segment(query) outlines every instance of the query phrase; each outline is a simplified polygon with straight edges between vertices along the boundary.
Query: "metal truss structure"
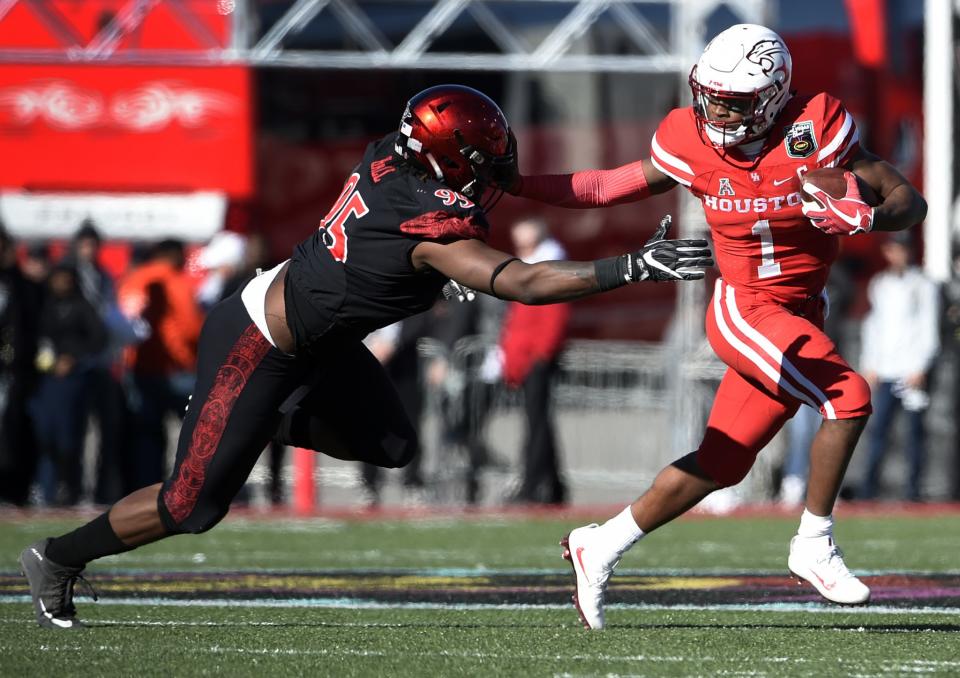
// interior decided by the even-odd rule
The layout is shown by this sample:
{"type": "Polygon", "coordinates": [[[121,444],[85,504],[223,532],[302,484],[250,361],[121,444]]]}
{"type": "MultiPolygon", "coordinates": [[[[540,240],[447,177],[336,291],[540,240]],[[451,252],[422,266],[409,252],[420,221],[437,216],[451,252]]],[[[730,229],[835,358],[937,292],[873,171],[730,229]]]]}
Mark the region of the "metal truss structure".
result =
{"type": "Polygon", "coordinates": [[[252,65],[313,68],[422,69],[514,71],[571,71],[660,73],[684,70],[704,45],[707,18],[723,7],[741,20],[761,23],[770,19],[767,0],[477,0],[394,0],[390,2],[364,2],[360,0],[299,0],[289,3],[248,0],[208,0],[230,24],[228,40],[217,39],[197,11],[200,5],[183,0],[127,0],[91,40],[83,40],[65,16],[49,0],[0,0],[0,23],[17,6],[28,9],[49,34],[45,42],[59,47],[29,48],[0,48],[0,62],[94,62],[176,64],[246,63],[252,65]],[[137,32],[155,9],[162,6],[196,45],[188,49],[136,49],[124,46],[124,38],[137,32]],[[434,50],[435,44],[459,21],[469,21],[495,47],[495,51],[477,53],[434,50]],[[631,43],[628,53],[607,54],[585,35],[603,16],[614,22],[631,43]],[[341,35],[343,47],[317,49],[293,48],[287,43],[322,26],[341,35]],[[666,34],[647,18],[650,11],[669,14],[669,28],[666,34]],[[561,17],[546,28],[538,16],[561,17]],[[419,17],[405,25],[397,19],[400,15],[419,17]]]}

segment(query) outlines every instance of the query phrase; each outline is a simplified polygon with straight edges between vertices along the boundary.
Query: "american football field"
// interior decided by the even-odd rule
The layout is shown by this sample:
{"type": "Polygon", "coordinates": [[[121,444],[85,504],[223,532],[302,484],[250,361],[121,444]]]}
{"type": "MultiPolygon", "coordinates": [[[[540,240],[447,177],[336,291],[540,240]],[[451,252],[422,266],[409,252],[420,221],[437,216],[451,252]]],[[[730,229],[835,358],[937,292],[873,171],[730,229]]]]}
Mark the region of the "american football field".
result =
{"type": "Polygon", "coordinates": [[[0,676],[82,676],[303,675],[332,676],[841,676],[960,675],[960,507],[873,510],[847,506],[838,512],[837,540],[846,551],[848,565],[873,588],[873,601],[867,606],[846,609],[823,603],[811,589],[788,578],[784,561],[796,518],[764,509],[733,517],[690,517],[649,536],[625,557],[609,589],[608,629],[584,632],[569,601],[572,577],[557,542],[569,528],[601,517],[609,511],[552,513],[436,513],[332,515],[301,519],[280,515],[239,514],[205,535],[179,537],[93,564],[87,573],[101,600],[76,599],[87,628],[67,633],[38,629],[15,558],[26,543],[77,524],[81,517],[0,512],[0,676]]]}

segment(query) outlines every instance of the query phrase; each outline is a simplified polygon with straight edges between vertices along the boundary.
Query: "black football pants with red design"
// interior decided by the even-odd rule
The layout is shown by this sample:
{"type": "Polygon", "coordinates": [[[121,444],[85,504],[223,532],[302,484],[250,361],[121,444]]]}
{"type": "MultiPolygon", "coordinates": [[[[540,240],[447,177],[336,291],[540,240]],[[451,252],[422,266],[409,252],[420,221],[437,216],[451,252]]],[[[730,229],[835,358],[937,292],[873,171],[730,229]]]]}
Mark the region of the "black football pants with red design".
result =
{"type": "Polygon", "coordinates": [[[419,451],[418,434],[406,415],[401,400],[382,367],[361,342],[354,339],[322,339],[311,347],[308,355],[290,356],[272,347],[250,319],[238,292],[211,309],[200,336],[196,385],[182,426],[173,473],[164,483],[158,499],[161,518],[170,533],[207,531],[224,517],[267,443],[273,438],[285,444],[323,451],[325,446],[336,447],[338,456],[389,468],[406,466],[419,451]]]}

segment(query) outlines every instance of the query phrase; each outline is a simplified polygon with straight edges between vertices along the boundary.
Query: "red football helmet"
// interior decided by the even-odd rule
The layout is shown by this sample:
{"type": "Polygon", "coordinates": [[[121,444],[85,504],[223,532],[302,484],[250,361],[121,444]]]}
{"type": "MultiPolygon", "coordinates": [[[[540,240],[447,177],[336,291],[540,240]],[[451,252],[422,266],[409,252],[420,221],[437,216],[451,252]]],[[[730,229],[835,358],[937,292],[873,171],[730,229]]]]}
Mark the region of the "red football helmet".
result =
{"type": "Polygon", "coordinates": [[[489,185],[497,183],[498,172],[514,163],[515,152],[506,118],[495,102],[477,90],[463,85],[437,85],[422,91],[409,100],[401,121],[396,147],[397,153],[451,188],[475,200],[480,199],[489,185]]]}

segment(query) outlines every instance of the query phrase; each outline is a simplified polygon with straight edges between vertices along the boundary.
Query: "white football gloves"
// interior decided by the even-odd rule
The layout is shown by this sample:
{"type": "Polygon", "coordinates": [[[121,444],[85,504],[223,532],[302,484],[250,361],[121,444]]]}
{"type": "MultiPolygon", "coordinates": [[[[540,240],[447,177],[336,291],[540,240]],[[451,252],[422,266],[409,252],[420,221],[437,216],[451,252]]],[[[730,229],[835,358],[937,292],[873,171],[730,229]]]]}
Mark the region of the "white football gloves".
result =
{"type": "Polygon", "coordinates": [[[831,235],[852,235],[869,232],[873,226],[875,210],[864,201],[860,192],[856,176],[853,172],[848,171],[843,174],[846,181],[846,192],[843,198],[834,198],[812,183],[804,180],[801,196],[803,212],[819,230],[831,235]]]}

